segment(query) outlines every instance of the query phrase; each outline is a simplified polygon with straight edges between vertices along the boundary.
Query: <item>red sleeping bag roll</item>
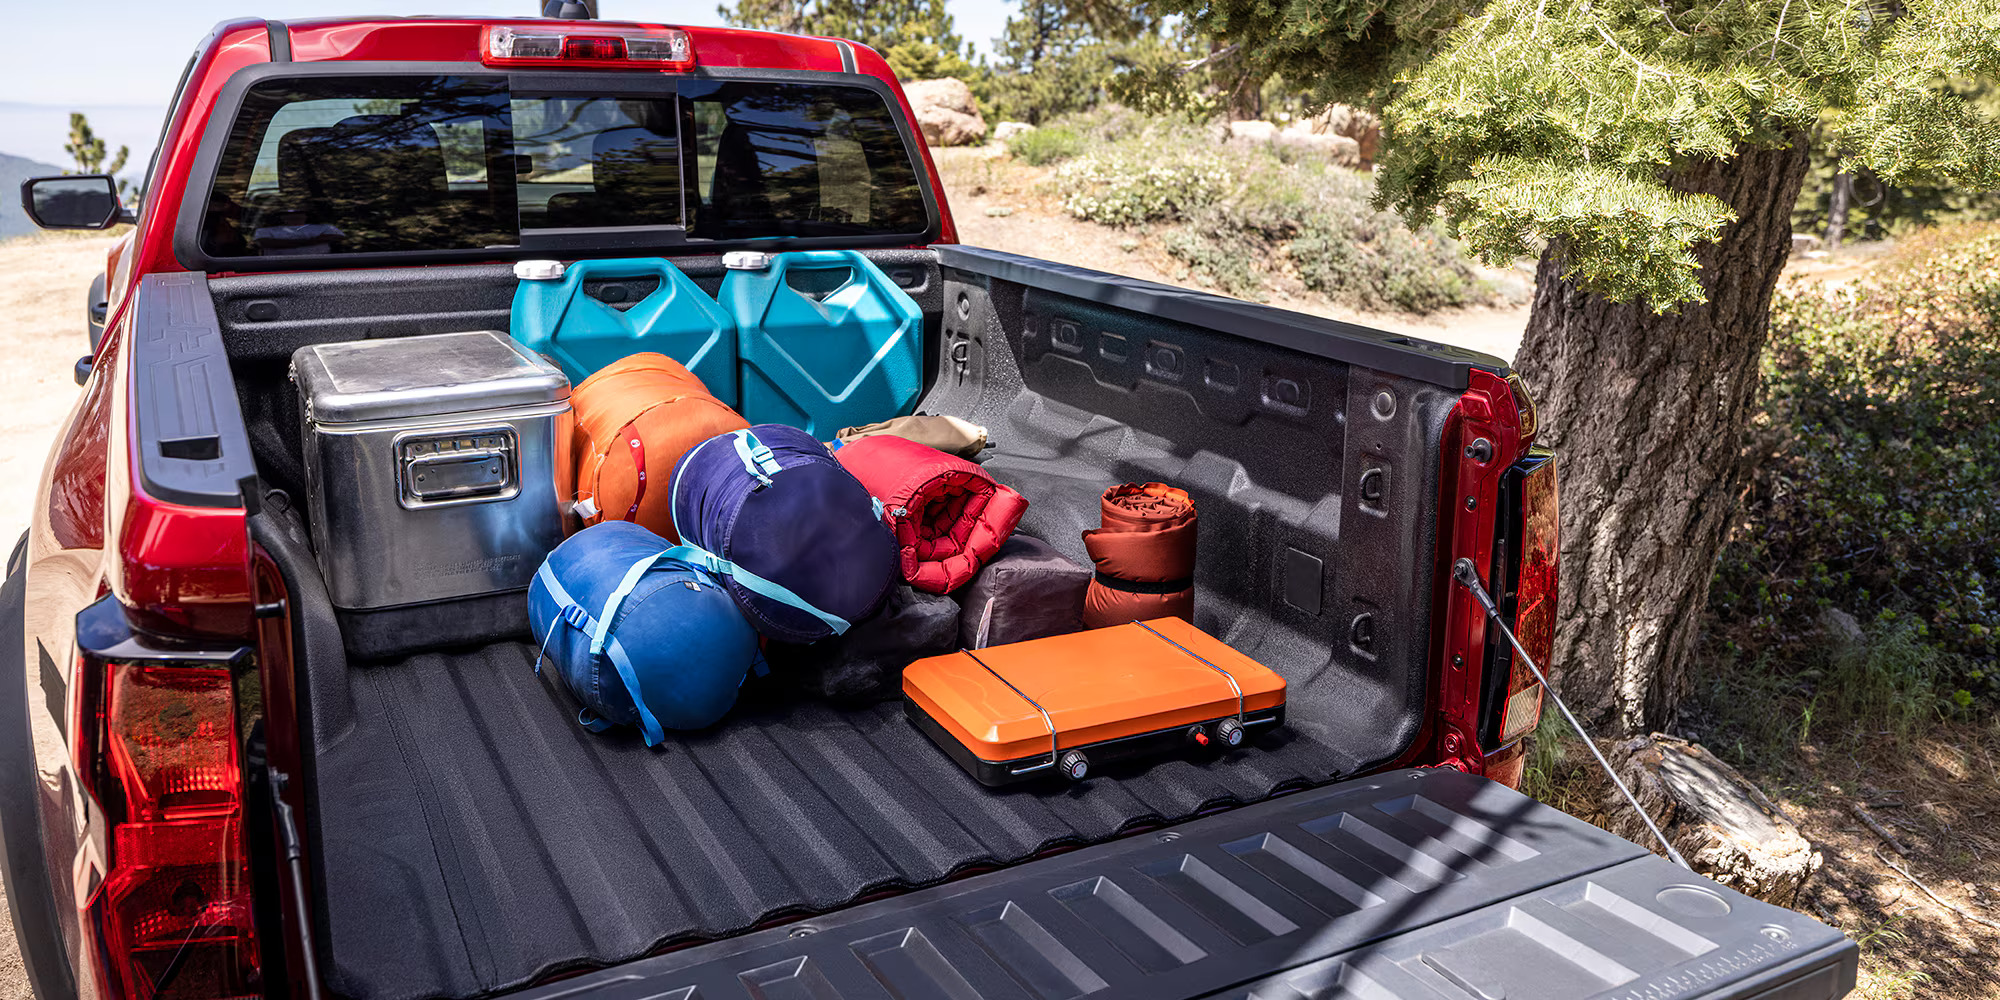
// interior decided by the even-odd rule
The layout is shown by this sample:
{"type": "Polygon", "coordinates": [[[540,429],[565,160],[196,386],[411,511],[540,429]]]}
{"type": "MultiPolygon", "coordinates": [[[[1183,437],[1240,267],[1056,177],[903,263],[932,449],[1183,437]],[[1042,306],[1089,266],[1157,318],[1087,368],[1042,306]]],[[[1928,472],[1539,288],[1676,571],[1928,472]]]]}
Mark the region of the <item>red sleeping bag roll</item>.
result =
{"type": "Polygon", "coordinates": [[[851,441],[833,454],[884,505],[883,516],[897,539],[902,577],[915,589],[936,594],[948,593],[969,582],[1010,536],[1029,504],[1018,492],[997,483],[979,465],[899,437],[881,434],[851,441]]]}
{"type": "Polygon", "coordinates": [[[1102,498],[1102,528],[1081,533],[1097,574],[1087,589],[1083,620],[1085,628],[1097,628],[1170,616],[1192,621],[1197,512],[1187,491],[1160,483],[1125,483],[1107,490],[1102,498]]]}

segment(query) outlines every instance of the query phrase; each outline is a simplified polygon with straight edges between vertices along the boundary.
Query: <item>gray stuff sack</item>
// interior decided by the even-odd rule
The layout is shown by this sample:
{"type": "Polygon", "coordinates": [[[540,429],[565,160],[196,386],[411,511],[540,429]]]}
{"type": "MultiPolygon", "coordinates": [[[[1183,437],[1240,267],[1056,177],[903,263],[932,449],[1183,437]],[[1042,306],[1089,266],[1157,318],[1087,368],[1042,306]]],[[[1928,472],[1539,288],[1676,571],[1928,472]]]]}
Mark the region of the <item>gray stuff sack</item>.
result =
{"type": "Polygon", "coordinates": [[[959,640],[965,647],[975,649],[1080,631],[1082,610],[1092,570],[1074,562],[1046,542],[1016,532],[981,572],[955,595],[960,603],[959,640]]]}

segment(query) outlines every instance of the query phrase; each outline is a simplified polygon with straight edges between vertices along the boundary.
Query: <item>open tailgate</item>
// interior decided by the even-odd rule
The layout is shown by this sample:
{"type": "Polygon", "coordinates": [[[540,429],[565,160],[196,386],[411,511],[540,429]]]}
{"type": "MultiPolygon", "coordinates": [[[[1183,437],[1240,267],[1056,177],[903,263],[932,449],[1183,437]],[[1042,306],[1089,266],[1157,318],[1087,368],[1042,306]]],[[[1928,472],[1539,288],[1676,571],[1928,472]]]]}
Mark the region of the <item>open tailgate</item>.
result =
{"type": "Polygon", "coordinates": [[[538,999],[653,1000],[929,998],[948,1000],[1051,1000],[1073,997],[1409,1000],[1565,1000],[1584,997],[1824,1000],[1848,993],[1855,983],[1858,950],[1846,936],[1800,914],[1754,900],[1684,871],[1627,842],[1486,780],[1440,769],[1399,771],[1279,798],[1167,828],[538,987],[519,996],[538,999]]]}

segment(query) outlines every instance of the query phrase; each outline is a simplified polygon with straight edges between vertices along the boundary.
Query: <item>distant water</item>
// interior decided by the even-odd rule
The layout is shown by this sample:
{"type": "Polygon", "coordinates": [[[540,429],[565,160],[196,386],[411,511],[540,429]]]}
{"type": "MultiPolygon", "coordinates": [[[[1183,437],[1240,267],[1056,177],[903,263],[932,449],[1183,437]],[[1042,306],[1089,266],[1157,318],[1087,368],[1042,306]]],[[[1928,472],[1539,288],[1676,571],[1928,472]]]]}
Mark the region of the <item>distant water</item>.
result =
{"type": "Polygon", "coordinates": [[[106,142],[108,159],[121,144],[131,148],[125,171],[136,181],[144,173],[165,117],[165,106],[123,105],[101,106],[70,106],[0,102],[0,152],[73,169],[73,159],[64,149],[69,134],[69,114],[73,111],[85,112],[95,135],[106,142]]]}

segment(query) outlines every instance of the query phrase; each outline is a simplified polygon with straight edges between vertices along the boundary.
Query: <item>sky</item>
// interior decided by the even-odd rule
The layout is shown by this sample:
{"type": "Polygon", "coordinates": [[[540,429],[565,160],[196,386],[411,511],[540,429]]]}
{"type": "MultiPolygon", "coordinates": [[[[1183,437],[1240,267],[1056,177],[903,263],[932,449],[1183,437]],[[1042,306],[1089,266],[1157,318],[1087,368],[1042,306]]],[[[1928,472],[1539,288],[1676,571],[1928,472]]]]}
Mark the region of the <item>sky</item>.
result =
{"type": "MultiPolygon", "coordinates": [[[[132,147],[128,171],[143,171],[182,67],[195,46],[215,23],[236,17],[302,18],[383,11],[389,7],[380,0],[230,0],[220,3],[180,0],[68,0],[14,5],[8,14],[9,36],[18,40],[72,39],[73,43],[16,45],[0,63],[0,152],[61,166],[71,165],[63,150],[70,111],[85,111],[95,132],[113,151],[121,144],[132,147]]],[[[603,18],[690,24],[719,24],[715,0],[600,0],[603,18]]],[[[1014,6],[1011,0],[946,0],[960,34],[985,54],[1014,6]]],[[[539,9],[536,0],[415,0],[403,14],[529,14],[539,9]]]]}

